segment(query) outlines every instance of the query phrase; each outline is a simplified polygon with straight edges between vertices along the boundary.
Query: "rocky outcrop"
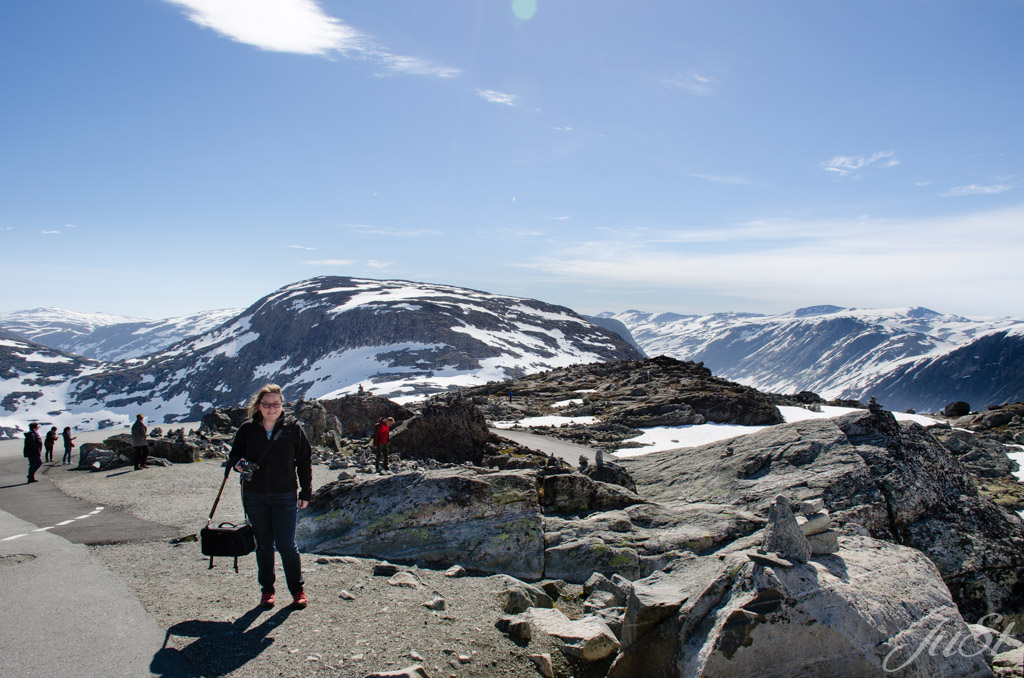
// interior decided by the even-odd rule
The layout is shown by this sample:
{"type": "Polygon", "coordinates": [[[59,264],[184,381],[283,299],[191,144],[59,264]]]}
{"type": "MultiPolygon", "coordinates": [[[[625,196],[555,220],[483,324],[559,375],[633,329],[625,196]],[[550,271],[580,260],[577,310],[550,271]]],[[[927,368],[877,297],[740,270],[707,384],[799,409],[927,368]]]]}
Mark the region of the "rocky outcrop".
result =
{"type": "Polygon", "coordinates": [[[434,398],[427,402],[419,413],[398,425],[391,435],[391,452],[405,458],[431,459],[444,463],[462,463],[468,461],[479,464],[487,450],[487,444],[493,437],[488,428],[487,423],[481,411],[469,401],[459,397],[451,398],[434,398]]]}
{"type": "Polygon", "coordinates": [[[611,678],[642,676],[701,678],[715,676],[789,677],[794,675],[959,677],[992,675],[981,650],[955,606],[933,563],[916,550],[862,537],[844,538],[839,553],[792,566],[759,564],[742,551],[716,556],[682,558],[647,578],[633,582],[623,620],[620,653],[607,675],[611,678]],[[936,637],[958,649],[948,655],[931,647],[936,637]]]}
{"type": "Polygon", "coordinates": [[[340,425],[342,435],[349,438],[370,440],[376,422],[382,418],[393,417],[398,425],[415,415],[412,411],[391,400],[363,391],[358,393],[332,399],[318,399],[328,413],[336,417],[340,425]]]}
{"type": "Polygon", "coordinates": [[[869,413],[856,413],[834,420],[813,420],[774,427],[743,437],[682,451],[659,453],[621,462],[635,477],[641,496],[671,507],[690,502],[709,502],[765,516],[772,498],[783,493],[795,500],[821,498],[836,525],[847,531],[864,531],[876,538],[920,549],[936,564],[964,617],[972,621],[991,613],[1002,613],[1005,625],[1015,620],[1024,602],[1024,531],[1021,521],[978,495],[964,466],[929,433],[916,424],[901,427],[887,411],[879,410],[869,413]]]}
{"type": "Polygon", "coordinates": [[[296,538],[301,549],[318,553],[368,556],[440,564],[459,564],[477,570],[506,573],[522,578],[537,579],[543,576],[543,551],[542,524],[536,480],[530,471],[499,471],[488,474],[472,468],[454,468],[332,483],[318,489],[298,526],[296,538]]]}
{"type": "Polygon", "coordinates": [[[641,506],[644,500],[620,486],[602,483],[577,473],[546,474],[535,469],[494,470],[465,466],[423,470],[385,477],[358,477],[327,484],[316,492],[298,524],[297,541],[303,550],[325,554],[369,556],[444,566],[456,564],[479,571],[509,574],[523,579],[558,578],[583,583],[595,572],[636,576],[655,570],[676,556],[673,541],[655,542],[650,553],[635,543],[633,522],[622,510],[641,506]]]}
{"type": "Polygon", "coordinates": [[[700,363],[684,362],[663,356],[648,359],[570,366],[494,384],[463,390],[481,408],[489,421],[516,420],[532,416],[562,415],[569,417],[594,417],[597,424],[531,429],[535,432],[572,440],[609,452],[621,446],[623,440],[638,435],[641,427],[693,425],[709,422],[745,425],[768,425],[782,423],[783,419],[770,397],[747,387],[715,377],[700,363]]]}

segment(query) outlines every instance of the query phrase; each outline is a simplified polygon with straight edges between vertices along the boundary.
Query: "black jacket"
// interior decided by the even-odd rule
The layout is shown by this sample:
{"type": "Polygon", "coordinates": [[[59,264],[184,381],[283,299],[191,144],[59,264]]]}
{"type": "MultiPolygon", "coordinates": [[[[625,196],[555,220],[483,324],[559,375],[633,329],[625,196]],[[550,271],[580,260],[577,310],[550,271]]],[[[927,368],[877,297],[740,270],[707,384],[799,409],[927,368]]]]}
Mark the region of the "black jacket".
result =
{"type": "Polygon", "coordinates": [[[28,458],[41,456],[41,452],[43,447],[42,441],[37,431],[30,430],[25,433],[25,439],[23,451],[24,457],[28,457],[28,458]]]}
{"type": "Polygon", "coordinates": [[[243,491],[268,494],[298,491],[298,500],[310,501],[312,491],[311,446],[302,428],[296,422],[286,422],[283,415],[277,423],[269,440],[261,423],[256,421],[245,422],[238,430],[229,456],[227,473],[243,458],[260,464],[251,481],[243,482],[243,491]]]}

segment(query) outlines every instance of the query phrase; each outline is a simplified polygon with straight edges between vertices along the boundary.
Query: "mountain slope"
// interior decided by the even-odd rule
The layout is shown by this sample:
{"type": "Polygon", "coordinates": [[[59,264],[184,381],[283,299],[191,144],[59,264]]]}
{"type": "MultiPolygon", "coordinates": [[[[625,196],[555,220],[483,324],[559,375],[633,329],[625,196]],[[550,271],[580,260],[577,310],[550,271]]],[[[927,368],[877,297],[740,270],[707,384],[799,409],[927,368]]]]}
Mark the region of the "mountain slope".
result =
{"type": "Polygon", "coordinates": [[[142,356],[159,351],[185,338],[203,333],[216,327],[237,315],[241,309],[228,309],[209,311],[163,320],[147,320],[100,313],[87,314],[51,308],[42,308],[30,310],[0,313],[0,327],[14,335],[48,347],[90,358],[106,361],[115,361],[142,356]]]}
{"type": "Polygon", "coordinates": [[[67,392],[74,379],[99,371],[104,367],[101,363],[69,354],[27,341],[9,334],[0,334],[0,438],[15,436],[17,431],[26,429],[29,420],[58,426],[86,424],[92,427],[109,418],[111,414],[101,407],[86,414],[72,414],[66,411],[67,392]]]}
{"type": "Polygon", "coordinates": [[[79,410],[105,406],[123,412],[141,411],[163,421],[197,418],[209,407],[239,405],[262,384],[272,380],[283,387],[287,398],[335,396],[362,388],[393,398],[410,398],[572,364],[638,358],[640,354],[616,334],[597,327],[568,309],[536,301],[440,285],[333,277],[321,277],[287,286],[261,299],[219,328],[180,342],[160,352],[77,381],[69,394],[69,406],[79,410]]]}
{"type": "Polygon", "coordinates": [[[966,400],[980,406],[1024,398],[1024,383],[1011,368],[1024,322],[1008,319],[977,321],[920,308],[872,310],[819,306],[771,316],[751,314],[717,314],[705,316],[684,316],[633,311],[600,315],[621,320],[648,354],[664,354],[681,359],[702,361],[717,375],[769,392],[786,393],[809,390],[828,398],[864,399],[873,395],[891,409],[916,409],[936,411],[952,400],[966,400]],[[971,364],[970,356],[980,351],[991,358],[971,364]]]}

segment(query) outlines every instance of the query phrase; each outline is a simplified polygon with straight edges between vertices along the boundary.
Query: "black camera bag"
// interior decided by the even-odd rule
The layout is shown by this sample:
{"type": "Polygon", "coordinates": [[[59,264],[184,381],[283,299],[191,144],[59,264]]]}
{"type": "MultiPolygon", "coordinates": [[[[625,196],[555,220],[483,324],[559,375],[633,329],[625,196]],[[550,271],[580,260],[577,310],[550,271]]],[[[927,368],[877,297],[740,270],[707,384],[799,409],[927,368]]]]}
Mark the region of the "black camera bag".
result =
{"type": "Polygon", "coordinates": [[[209,556],[222,556],[237,557],[247,555],[255,550],[255,538],[252,526],[247,522],[238,525],[228,522],[224,522],[216,526],[208,525],[201,530],[202,554],[209,556]]]}

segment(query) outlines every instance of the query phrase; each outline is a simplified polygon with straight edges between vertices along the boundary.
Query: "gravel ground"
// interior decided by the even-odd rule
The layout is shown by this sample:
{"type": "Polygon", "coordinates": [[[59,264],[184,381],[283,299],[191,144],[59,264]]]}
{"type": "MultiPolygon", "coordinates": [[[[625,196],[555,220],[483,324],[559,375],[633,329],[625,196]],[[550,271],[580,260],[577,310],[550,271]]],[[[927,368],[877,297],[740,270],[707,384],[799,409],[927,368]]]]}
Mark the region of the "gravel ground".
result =
{"type": "MultiPolygon", "coordinates": [[[[496,582],[485,577],[446,578],[442,571],[403,566],[420,580],[419,588],[398,587],[371,572],[379,560],[302,555],[309,606],[304,610],[291,610],[278,559],[279,605],[269,610],[260,609],[254,556],[241,557],[237,574],[230,559],[219,558],[211,570],[196,541],[154,542],[93,547],[93,552],[112,570],[122,575],[157,622],[168,631],[166,647],[180,651],[198,676],[264,677],[275,676],[359,676],[421,664],[431,676],[488,677],[540,675],[528,655],[550,652],[558,676],[602,676],[607,666],[589,666],[564,656],[550,641],[534,639],[526,646],[516,645],[494,625],[504,615],[495,601],[496,582]],[[445,610],[432,610],[424,606],[438,595],[445,599],[445,610]]],[[[129,467],[102,472],[71,471],[69,467],[55,467],[45,475],[67,494],[131,512],[139,517],[179,528],[181,537],[195,536],[204,524],[223,477],[219,461],[134,470],[129,467]]],[[[236,475],[231,476],[215,515],[218,521],[242,517],[236,475]]],[[[314,488],[335,479],[336,473],[320,466],[314,467],[314,488]]],[[[578,598],[558,605],[571,616],[578,616],[578,598]]]]}

